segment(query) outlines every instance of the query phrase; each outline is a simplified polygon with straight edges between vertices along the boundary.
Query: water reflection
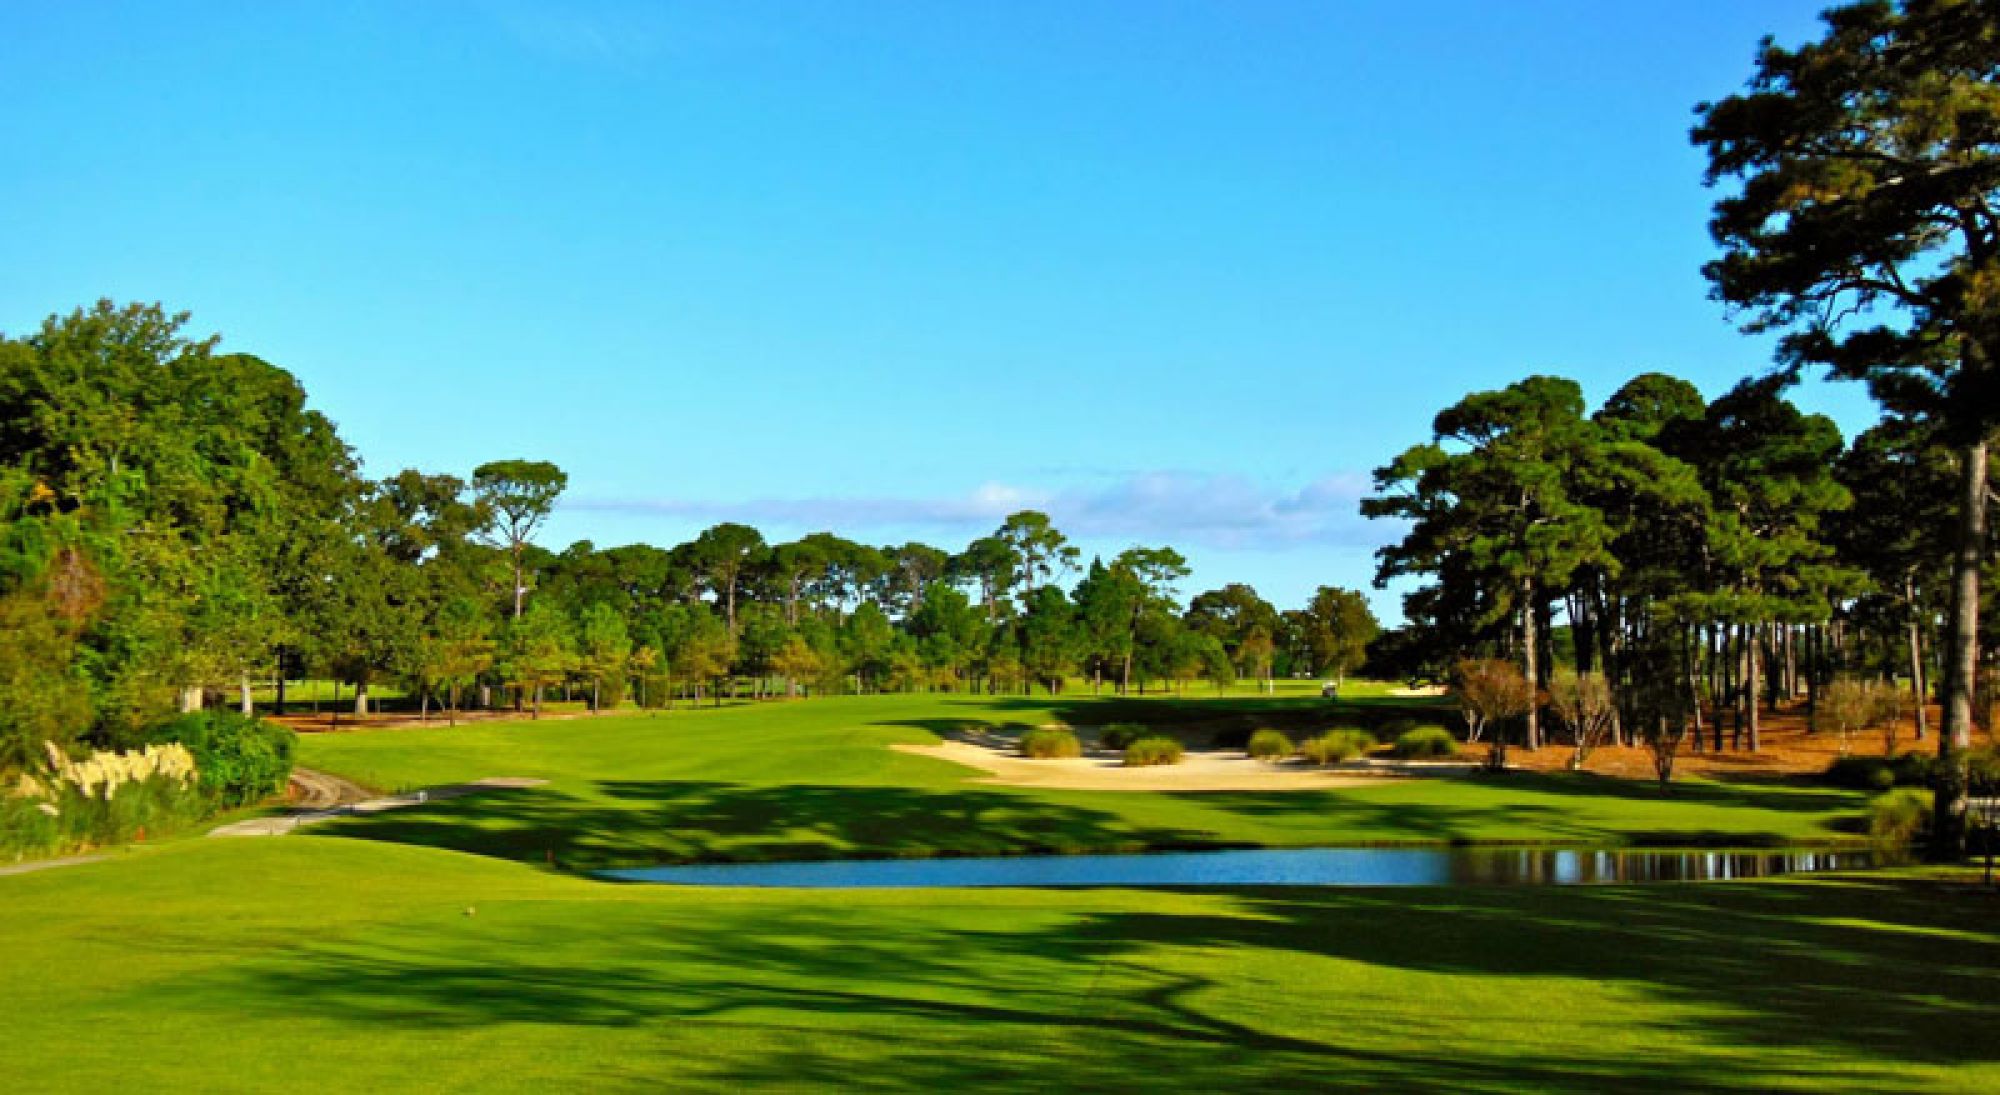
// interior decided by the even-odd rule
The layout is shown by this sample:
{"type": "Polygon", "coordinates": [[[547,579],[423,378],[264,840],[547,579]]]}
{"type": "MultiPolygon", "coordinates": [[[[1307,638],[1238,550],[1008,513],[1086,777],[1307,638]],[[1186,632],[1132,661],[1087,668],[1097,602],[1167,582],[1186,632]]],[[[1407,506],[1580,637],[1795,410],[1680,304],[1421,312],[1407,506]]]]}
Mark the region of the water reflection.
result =
{"type": "Polygon", "coordinates": [[[1656,851],[1528,848],[1437,849],[1367,848],[1317,848],[1122,855],[804,862],[800,863],[695,865],[604,872],[607,878],[668,884],[796,888],[862,888],[1127,886],[1153,887],[1273,885],[1290,886],[1559,885],[1739,879],[1877,866],[1881,857],[1868,851],[1791,850],[1775,851],[1656,851]]]}

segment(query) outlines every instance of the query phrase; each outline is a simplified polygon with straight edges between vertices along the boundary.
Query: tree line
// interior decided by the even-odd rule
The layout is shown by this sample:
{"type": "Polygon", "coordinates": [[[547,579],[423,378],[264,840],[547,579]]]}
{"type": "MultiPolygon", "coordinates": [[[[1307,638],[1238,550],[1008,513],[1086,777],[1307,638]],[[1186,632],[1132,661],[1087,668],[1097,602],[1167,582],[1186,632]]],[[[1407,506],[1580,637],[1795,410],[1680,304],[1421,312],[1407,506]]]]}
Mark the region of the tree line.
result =
{"type": "MultiPolygon", "coordinates": [[[[1822,38],[1793,49],[1765,40],[1745,91],[1699,107],[1691,139],[1708,156],[1708,183],[1721,189],[1709,227],[1721,254],[1704,268],[1714,295],[1750,333],[1779,333],[1776,370],[1706,403],[1690,386],[1657,374],[1637,378],[1588,415],[1574,383],[1544,376],[1466,398],[1437,415],[1433,438],[1380,469],[1367,512],[1410,520],[1408,535],[1381,553],[1381,578],[1420,574],[1428,583],[1408,601],[1416,630],[1399,645],[1419,658],[1505,645],[1529,681],[1546,687],[1560,617],[1567,661],[1608,678],[1627,734],[1672,739],[1708,730],[1711,746],[1758,747],[1758,712],[1781,697],[1816,694],[1838,671],[1905,674],[1916,696],[1939,701],[1935,843],[1948,852],[1964,843],[1966,760],[1976,715],[1992,721],[1992,440],[2000,421],[2000,5],[1987,0],[1867,0],[1826,11],[1822,38]],[[1783,392],[1809,370],[1866,384],[1885,418],[1848,446],[1828,420],[1800,413],[1783,392]]],[[[1528,702],[1520,723],[1526,744],[1538,742],[1540,702],[1528,702]]]]}
{"type": "Polygon", "coordinates": [[[532,459],[491,461],[464,477],[410,470],[373,480],[289,372],[185,334],[187,318],[151,305],[97,303],[0,342],[0,654],[0,768],[32,765],[46,741],[124,744],[172,713],[233,701],[249,711],[254,684],[298,678],[310,675],[346,683],[356,712],[369,710],[371,690],[393,683],[448,719],[469,706],[538,709],[552,687],[583,693],[594,706],[714,699],[731,689],[762,695],[921,689],[992,690],[1128,690],[1354,671],[1379,628],[1361,593],[1325,586],[1300,608],[1282,611],[1242,583],[1181,598],[1186,559],[1171,547],[1137,547],[1088,563],[1044,513],[1020,511],[955,553],[922,542],[878,547],[823,532],[776,544],[746,524],[720,523],[682,545],[545,548],[537,539],[568,481],[559,467],[532,459]]]}

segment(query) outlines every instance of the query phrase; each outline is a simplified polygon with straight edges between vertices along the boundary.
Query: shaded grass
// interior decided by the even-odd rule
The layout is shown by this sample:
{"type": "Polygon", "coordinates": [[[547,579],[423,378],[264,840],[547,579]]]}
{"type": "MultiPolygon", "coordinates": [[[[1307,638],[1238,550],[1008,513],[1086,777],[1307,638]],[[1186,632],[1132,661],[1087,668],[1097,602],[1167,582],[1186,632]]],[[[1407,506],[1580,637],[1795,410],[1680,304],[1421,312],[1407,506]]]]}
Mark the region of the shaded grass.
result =
{"type": "Polygon", "coordinates": [[[1648,887],[1373,890],[848,892],[829,902],[823,894],[606,885],[438,851],[313,837],[186,843],[108,863],[0,881],[0,981],[10,992],[10,1090],[477,1088],[495,1090],[817,1087],[892,1091],[1063,1089],[1230,1090],[1991,1090],[2000,1080],[1992,1010],[2000,1001],[2000,941],[1992,896],[1917,874],[1648,887]]]}

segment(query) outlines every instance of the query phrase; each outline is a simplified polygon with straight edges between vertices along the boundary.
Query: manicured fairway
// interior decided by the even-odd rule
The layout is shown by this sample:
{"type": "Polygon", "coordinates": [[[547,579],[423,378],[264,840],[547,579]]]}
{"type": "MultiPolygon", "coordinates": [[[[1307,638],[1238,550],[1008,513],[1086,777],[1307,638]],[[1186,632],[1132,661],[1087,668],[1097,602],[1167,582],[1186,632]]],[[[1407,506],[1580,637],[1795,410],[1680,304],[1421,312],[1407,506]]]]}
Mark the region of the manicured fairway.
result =
{"type": "Polygon", "coordinates": [[[300,762],[391,790],[501,775],[546,777],[548,787],[463,800],[338,825],[337,832],[578,868],[640,865],[693,858],[774,859],[833,856],[1100,850],[1223,844],[1288,845],[1426,841],[1549,841],[1575,843],[1765,843],[1840,839],[1864,799],[1821,788],[1685,782],[1664,794],[1650,784],[1581,776],[1406,780],[1326,792],[1227,792],[1151,794],[1030,790],[975,782],[980,773],[943,761],[892,752],[891,742],[922,742],[967,723],[1032,724],[1058,719],[1087,725],[1134,717],[1158,725],[1208,725],[1228,716],[1297,717],[1298,702],[1038,700],[936,696],[878,696],[576,720],[310,736],[303,743],[300,762]]]}
{"type": "Polygon", "coordinates": [[[608,883],[549,868],[684,857],[1086,848],[1148,842],[1698,838],[1738,841],[1829,837],[1861,800],[1809,789],[1706,784],[1656,791],[1599,779],[1440,780],[1304,793],[1171,795],[1038,792],[966,783],[966,769],[886,749],[968,720],[1214,719],[1216,706],[1112,707],[887,697],[635,717],[313,737],[305,761],[391,788],[498,775],[548,776],[549,787],[469,798],[292,837],[179,840],[90,864],[0,879],[0,978],[10,1038],[0,1074],[6,1091],[202,1090],[1003,1090],[1898,1091],[1990,1090],[2000,1085],[2000,900],[1963,882],[1921,872],[1681,885],[1560,888],[810,891],[695,889],[608,883]]]}
{"type": "Polygon", "coordinates": [[[2000,944],[1992,898],[1911,876],[1596,889],[916,892],[685,891],[590,882],[452,852],[306,836],[185,842],[104,863],[0,880],[0,980],[9,1004],[8,1090],[739,1090],[767,1086],[903,1091],[1051,1089],[1223,1091],[1260,1089],[1972,1091],[2000,1086],[2000,944]]]}

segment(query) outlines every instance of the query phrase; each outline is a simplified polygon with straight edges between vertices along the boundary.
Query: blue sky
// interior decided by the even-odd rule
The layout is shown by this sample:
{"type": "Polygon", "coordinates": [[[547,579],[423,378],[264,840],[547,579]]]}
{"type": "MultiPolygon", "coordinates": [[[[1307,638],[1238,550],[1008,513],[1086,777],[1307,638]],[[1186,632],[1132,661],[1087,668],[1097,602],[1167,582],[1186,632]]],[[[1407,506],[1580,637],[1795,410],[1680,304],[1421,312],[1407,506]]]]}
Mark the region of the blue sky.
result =
{"type": "MultiPolygon", "coordinates": [[[[0,7],[1,328],[13,333],[100,295],[194,311],[194,328],[295,371],[377,475],[412,466],[464,474],[487,458],[554,459],[572,480],[548,539],[672,543],[725,518],[786,538],[824,527],[875,543],[917,538],[955,549],[1017,507],[1044,508],[1089,551],[1170,542],[1195,563],[1189,592],[1242,579],[1287,606],[1323,582],[1365,587],[1386,529],[1354,515],[1371,469],[1426,436],[1433,413],[1462,394],[1542,371],[1577,377],[1595,401],[1640,370],[1676,371],[1713,394],[1769,364],[1769,344],[1737,335],[1698,275],[1710,253],[1700,155],[1685,140],[1694,103],[1739,89],[1762,34],[1794,42],[1812,33],[1819,2],[1255,3],[75,3],[0,7]]],[[[1854,432],[1874,417],[1862,391],[1815,383],[1799,397],[1854,432]]]]}

